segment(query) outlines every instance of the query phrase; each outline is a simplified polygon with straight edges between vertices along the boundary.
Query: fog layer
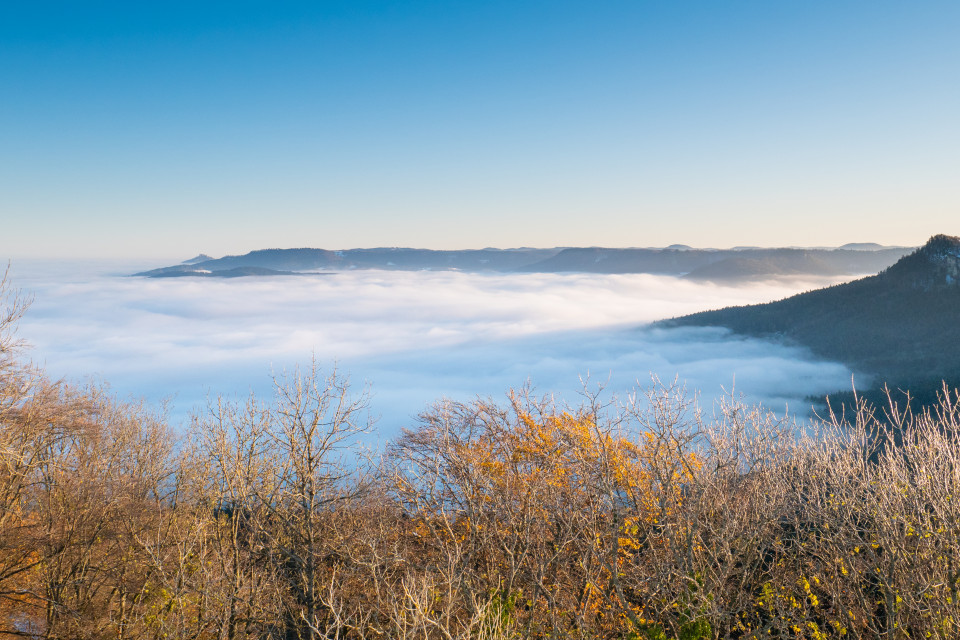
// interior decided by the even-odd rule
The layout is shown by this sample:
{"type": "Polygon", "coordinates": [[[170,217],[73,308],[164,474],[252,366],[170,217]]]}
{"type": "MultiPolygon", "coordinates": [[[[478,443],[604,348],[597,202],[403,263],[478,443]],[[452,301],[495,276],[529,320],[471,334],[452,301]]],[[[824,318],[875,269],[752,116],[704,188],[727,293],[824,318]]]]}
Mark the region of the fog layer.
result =
{"type": "Polygon", "coordinates": [[[13,266],[13,284],[34,295],[33,305],[19,332],[33,347],[31,356],[55,376],[75,378],[92,375],[108,382],[119,395],[173,400],[172,419],[182,421],[212,394],[244,396],[251,390],[266,397],[271,391],[271,373],[309,363],[313,355],[325,367],[335,363],[359,387],[369,384],[381,433],[387,438],[410,421],[413,415],[442,396],[466,400],[476,395],[497,395],[529,381],[540,391],[573,400],[585,376],[617,393],[649,382],[651,373],[701,392],[705,404],[733,385],[749,400],[804,414],[809,407],[804,397],[849,387],[850,373],[843,365],[815,361],[801,350],[733,336],[721,329],[652,329],[644,325],[656,320],[711,308],[773,300],[831,282],[825,280],[723,287],[652,275],[483,275],[452,272],[396,272],[362,271],[286,278],[194,279],[148,279],[117,276],[133,265],[27,263],[13,266]]]}

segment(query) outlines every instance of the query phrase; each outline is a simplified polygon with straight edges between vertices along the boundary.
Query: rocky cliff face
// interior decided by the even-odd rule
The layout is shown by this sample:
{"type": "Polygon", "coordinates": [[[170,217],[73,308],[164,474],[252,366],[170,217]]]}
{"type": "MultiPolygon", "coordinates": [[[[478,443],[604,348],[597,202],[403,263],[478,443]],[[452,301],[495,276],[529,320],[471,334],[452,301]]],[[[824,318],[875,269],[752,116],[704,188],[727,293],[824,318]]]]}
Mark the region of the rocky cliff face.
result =
{"type": "Polygon", "coordinates": [[[912,254],[903,258],[884,273],[883,277],[909,282],[913,288],[929,291],[945,287],[960,287],[960,238],[946,235],[935,235],[925,245],[912,254]]]}
{"type": "Polygon", "coordinates": [[[933,236],[923,249],[927,254],[928,259],[937,273],[941,276],[943,284],[956,286],[960,285],[960,238],[943,235],[933,236]]]}

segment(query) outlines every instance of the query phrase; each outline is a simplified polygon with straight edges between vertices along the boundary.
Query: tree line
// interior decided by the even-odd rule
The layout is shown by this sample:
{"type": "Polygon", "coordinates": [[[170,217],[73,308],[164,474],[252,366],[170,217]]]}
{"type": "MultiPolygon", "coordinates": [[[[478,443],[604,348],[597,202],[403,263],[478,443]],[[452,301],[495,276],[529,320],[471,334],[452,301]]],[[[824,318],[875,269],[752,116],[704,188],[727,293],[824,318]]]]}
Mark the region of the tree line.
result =
{"type": "Polygon", "coordinates": [[[117,401],[98,386],[79,388],[50,379],[25,360],[13,330],[27,305],[5,287],[0,314],[0,636],[35,638],[276,639],[363,638],[473,639],[952,638],[960,634],[960,411],[957,394],[944,390],[936,410],[916,413],[890,402],[883,417],[862,402],[852,415],[828,415],[804,431],[788,420],[730,400],[708,416],[676,385],[658,385],[622,402],[589,391],[576,406],[563,406],[523,388],[502,401],[438,402],[380,453],[364,449],[367,398],[349,388],[345,376],[313,367],[277,381],[275,398],[240,402],[217,399],[184,430],[173,431],[154,408],[117,401]]]}

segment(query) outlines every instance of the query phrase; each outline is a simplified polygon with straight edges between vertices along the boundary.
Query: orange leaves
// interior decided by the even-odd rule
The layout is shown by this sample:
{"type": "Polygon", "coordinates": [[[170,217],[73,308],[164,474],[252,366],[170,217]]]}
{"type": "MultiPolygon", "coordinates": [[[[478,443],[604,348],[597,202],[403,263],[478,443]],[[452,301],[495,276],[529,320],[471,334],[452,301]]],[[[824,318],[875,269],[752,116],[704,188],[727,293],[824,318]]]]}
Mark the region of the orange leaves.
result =
{"type": "Polygon", "coordinates": [[[668,508],[676,507],[682,500],[682,488],[701,465],[696,455],[686,451],[681,444],[646,433],[631,439],[597,423],[595,416],[587,411],[555,411],[551,406],[532,405],[511,394],[512,414],[499,414],[500,419],[487,421],[467,438],[457,439],[453,454],[465,478],[470,478],[470,492],[485,494],[484,502],[530,502],[532,507],[542,510],[559,506],[627,500],[637,512],[635,516],[652,522],[668,508]]]}
{"type": "Polygon", "coordinates": [[[574,409],[559,409],[549,400],[538,401],[525,392],[511,393],[507,406],[481,400],[471,403],[444,402],[421,416],[420,428],[407,432],[391,449],[400,502],[432,532],[432,553],[449,564],[461,591],[486,594],[490,589],[522,594],[531,604],[514,614],[539,629],[598,628],[611,635],[648,618],[643,586],[632,577],[658,560],[667,545],[661,524],[678,512],[685,487],[700,464],[690,452],[689,439],[680,441],[663,432],[645,433],[647,425],[627,410],[593,401],[574,409]]]}

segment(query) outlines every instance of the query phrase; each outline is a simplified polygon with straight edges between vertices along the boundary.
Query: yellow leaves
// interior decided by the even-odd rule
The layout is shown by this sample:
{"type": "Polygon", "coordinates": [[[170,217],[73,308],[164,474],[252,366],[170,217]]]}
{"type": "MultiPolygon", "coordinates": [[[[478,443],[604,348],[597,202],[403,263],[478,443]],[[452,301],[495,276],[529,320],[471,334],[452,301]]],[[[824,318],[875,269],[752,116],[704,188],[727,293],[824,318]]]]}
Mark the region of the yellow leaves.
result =
{"type": "MultiPolygon", "coordinates": [[[[800,581],[803,589],[811,606],[815,607],[819,606],[819,601],[817,596],[813,592],[809,581],[805,577],[800,581]]],[[[814,578],[815,582],[819,584],[819,580],[816,578],[814,578]]]]}
{"type": "Polygon", "coordinates": [[[829,622],[831,626],[833,626],[838,635],[843,636],[847,635],[847,628],[838,621],[834,620],[829,622]]]}
{"type": "Polygon", "coordinates": [[[595,500],[597,487],[602,487],[603,494],[625,500],[640,511],[639,518],[623,530],[620,542],[623,548],[636,548],[640,522],[657,523],[681,506],[683,488],[701,466],[700,460],[679,442],[649,433],[642,434],[634,441],[599,429],[593,415],[584,411],[550,411],[540,407],[529,408],[518,401],[514,405],[514,420],[497,420],[456,445],[456,457],[472,491],[478,492],[470,497],[480,503],[511,501],[542,512],[544,519],[549,517],[548,503],[571,506],[595,500]]]}

